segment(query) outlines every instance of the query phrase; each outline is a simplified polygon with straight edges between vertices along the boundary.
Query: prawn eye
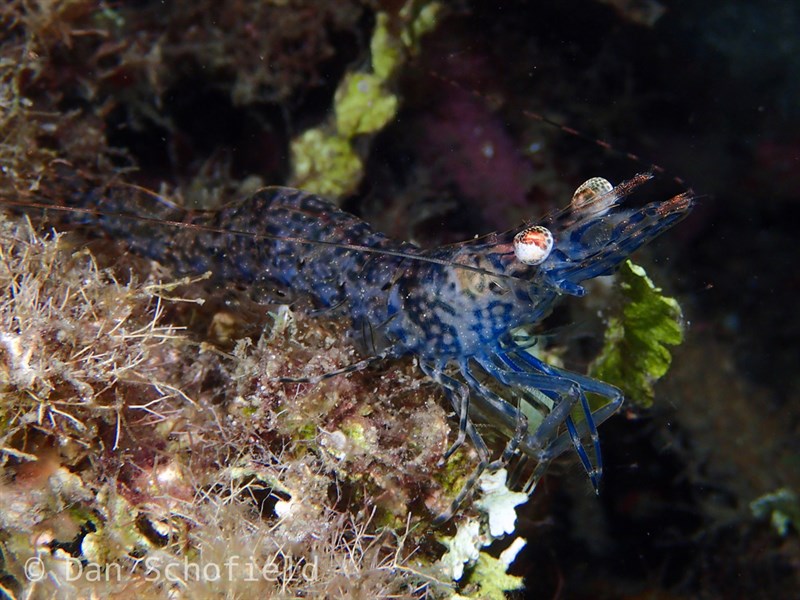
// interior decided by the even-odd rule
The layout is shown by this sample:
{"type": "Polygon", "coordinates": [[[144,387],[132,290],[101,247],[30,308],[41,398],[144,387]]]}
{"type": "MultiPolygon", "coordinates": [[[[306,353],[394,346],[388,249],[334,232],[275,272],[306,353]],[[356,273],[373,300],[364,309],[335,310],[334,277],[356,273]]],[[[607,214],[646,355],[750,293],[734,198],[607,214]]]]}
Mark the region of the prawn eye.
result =
{"type": "Polygon", "coordinates": [[[514,249],[517,259],[521,262],[528,265],[538,265],[545,261],[550,254],[554,245],[554,241],[552,233],[546,228],[542,226],[534,226],[525,229],[514,236],[514,249]]]}
{"type": "Polygon", "coordinates": [[[600,212],[607,210],[617,199],[616,195],[609,194],[614,189],[613,185],[607,180],[601,177],[595,177],[589,179],[579,186],[573,195],[571,202],[572,209],[581,209],[589,206],[599,201],[598,207],[594,207],[600,212]]]}

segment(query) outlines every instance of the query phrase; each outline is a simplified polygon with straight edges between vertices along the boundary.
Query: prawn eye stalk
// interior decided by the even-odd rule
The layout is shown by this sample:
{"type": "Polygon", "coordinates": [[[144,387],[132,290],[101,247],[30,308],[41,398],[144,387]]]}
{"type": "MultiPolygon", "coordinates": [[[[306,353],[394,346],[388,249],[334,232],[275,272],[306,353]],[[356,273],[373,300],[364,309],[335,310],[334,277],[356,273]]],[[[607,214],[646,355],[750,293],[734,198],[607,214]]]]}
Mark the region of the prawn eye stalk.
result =
{"type": "Polygon", "coordinates": [[[616,199],[613,193],[614,189],[613,185],[607,180],[601,177],[593,177],[586,181],[578,187],[573,195],[571,203],[571,208],[575,210],[587,210],[591,207],[599,214],[604,214],[613,204],[616,199]]]}
{"type": "Polygon", "coordinates": [[[545,261],[552,251],[554,243],[554,239],[552,234],[546,227],[540,226],[534,226],[525,229],[514,236],[514,249],[517,259],[521,262],[527,265],[538,265],[545,261]]]}
{"type": "Polygon", "coordinates": [[[624,399],[617,388],[589,377],[550,365],[527,351],[532,343],[514,332],[542,321],[564,294],[584,295],[583,281],[612,273],[630,254],[684,218],[692,208],[693,196],[688,192],[638,208],[622,207],[627,197],[653,176],[645,172],[615,186],[597,176],[578,187],[566,208],[515,229],[439,248],[422,249],[413,244],[393,240],[318,196],[288,187],[266,187],[239,203],[212,213],[192,213],[140,188],[123,184],[86,192],[79,186],[68,206],[55,206],[45,201],[24,206],[58,210],[69,223],[95,226],[126,241],[131,250],[169,266],[179,275],[200,275],[210,271],[216,284],[249,287],[267,301],[272,291],[306,299],[313,309],[349,319],[353,336],[368,335],[373,354],[349,367],[311,381],[361,369],[377,360],[415,355],[422,371],[443,388],[458,419],[458,434],[444,457],[446,461],[469,437],[480,463],[449,509],[437,518],[446,521],[471,491],[483,471],[502,467],[518,454],[537,463],[524,489],[529,493],[552,460],[572,447],[596,490],[604,470],[597,427],[619,409],[624,399]],[[492,452],[474,422],[489,422],[509,438],[501,452],[492,452]],[[544,415],[536,424],[529,423],[523,405],[544,415]],[[601,407],[589,405],[587,393],[606,399],[601,407]]]}

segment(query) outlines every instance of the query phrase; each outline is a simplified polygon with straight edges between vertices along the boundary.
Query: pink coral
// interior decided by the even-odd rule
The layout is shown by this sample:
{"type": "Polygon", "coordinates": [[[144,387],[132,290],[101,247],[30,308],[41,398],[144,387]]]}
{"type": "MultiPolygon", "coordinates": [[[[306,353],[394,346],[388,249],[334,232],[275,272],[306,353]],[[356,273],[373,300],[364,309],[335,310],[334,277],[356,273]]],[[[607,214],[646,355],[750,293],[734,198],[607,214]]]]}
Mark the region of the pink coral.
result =
{"type": "Polygon", "coordinates": [[[442,86],[436,111],[421,117],[423,132],[419,156],[433,165],[439,184],[451,183],[455,185],[460,195],[472,205],[480,208],[483,219],[493,229],[507,226],[509,208],[524,206],[533,168],[520,153],[513,140],[500,121],[486,106],[467,92],[451,86],[442,86]]]}

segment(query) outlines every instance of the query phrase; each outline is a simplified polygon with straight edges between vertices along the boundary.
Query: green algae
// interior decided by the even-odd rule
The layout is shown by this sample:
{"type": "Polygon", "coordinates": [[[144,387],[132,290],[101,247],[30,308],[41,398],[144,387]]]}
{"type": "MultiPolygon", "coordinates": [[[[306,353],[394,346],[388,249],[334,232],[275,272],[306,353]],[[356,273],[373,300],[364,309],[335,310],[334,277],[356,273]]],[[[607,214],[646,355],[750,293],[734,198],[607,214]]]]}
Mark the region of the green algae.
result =
{"type": "Polygon", "coordinates": [[[388,13],[380,12],[376,15],[376,25],[370,44],[372,72],[348,72],[337,87],[334,99],[334,115],[328,122],[317,128],[305,131],[291,142],[293,173],[291,184],[307,191],[335,198],[354,192],[363,177],[363,160],[355,145],[355,139],[376,134],[395,118],[399,107],[399,99],[390,89],[394,77],[406,56],[416,52],[420,37],[434,28],[441,8],[438,3],[426,3],[418,7],[418,2],[409,1],[400,12],[401,21],[393,20],[388,13]]]}
{"type": "Polygon", "coordinates": [[[293,180],[307,191],[331,197],[337,197],[355,189],[360,181],[363,171],[363,163],[349,140],[335,132],[331,133],[320,129],[309,129],[291,142],[292,161],[294,170],[293,180]]]}
{"type": "Polygon", "coordinates": [[[367,134],[381,130],[397,114],[398,102],[397,97],[388,91],[380,77],[375,74],[365,73],[352,73],[345,76],[336,93],[334,102],[337,133],[347,138],[362,134],[367,134]]]}
{"type": "Polygon", "coordinates": [[[523,577],[507,574],[508,565],[501,560],[481,551],[474,568],[469,575],[468,584],[480,587],[477,591],[469,596],[489,600],[505,600],[507,592],[524,589],[523,577]]]}
{"type": "Polygon", "coordinates": [[[786,536],[792,526],[796,531],[800,531],[800,500],[794,492],[786,488],[782,488],[776,491],[761,496],[750,503],[750,508],[754,516],[759,519],[769,519],[772,526],[781,536],[786,536]]]}
{"type": "Polygon", "coordinates": [[[376,27],[370,42],[371,61],[374,74],[381,80],[387,80],[402,62],[405,52],[404,45],[399,36],[392,33],[391,28],[391,21],[389,15],[383,11],[376,15],[376,27]]]}
{"type": "Polygon", "coordinates": [[[435,29],[441,17],[443,9],[443,5],[438,2],[421,2],[412,0],[406,3],[401,11],[401,15],[407,18],[408,22],[407,26],[401,31],[400,38],[405,46],[411,54],[416,54],[419,50],[419,43],[421,38],[435,29]]]}
{"type": "Polygon", "coordinates": [[[671,353],[667,346],[680,344],[683,340],[684,325],[681,309],[676,299],[662,295],[661,289],[655,286],[642,267],[626,260],[619,272],[620,289],[625,303],[620,314],[609,319],[602,351],[590,368],[590,375],[620,388],[626,397],[639,406],[648,407],[652,405],[654,397],[653,383],[665,375],[671,363],[671,353]]]}

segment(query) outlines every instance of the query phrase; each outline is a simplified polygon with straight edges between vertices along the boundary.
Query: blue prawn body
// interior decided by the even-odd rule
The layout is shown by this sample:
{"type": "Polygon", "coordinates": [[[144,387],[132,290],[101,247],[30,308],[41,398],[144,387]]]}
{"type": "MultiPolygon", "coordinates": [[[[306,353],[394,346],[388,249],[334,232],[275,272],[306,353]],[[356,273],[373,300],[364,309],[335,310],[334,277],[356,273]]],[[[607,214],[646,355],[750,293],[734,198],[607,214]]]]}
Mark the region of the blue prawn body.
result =
{"type": "Polygon", "coordinates": [[[469,436],[480,458],[480,471],[504,464],[519,451],[538,461],[533,482],[552,458],[573,446],[595,487],[603,471],[596,426],[620,407],[623,398],[616,388],[579,374],[564,371],[535,358],[513,335],[515,329],[540,323],[563,295],[584,295],[583,281],[610,273],[635,250],[686,216],[693,202],[688,193],[638,208],[622,208],[622,202],[650,176],[640,175],[615,187],[596,177],[579,188],[568,207],[537,222],[454,245],[425,250],[409,243],[397,242],[372,229],[368,224],[314,195],[287,188],[265,188],[240,204],[211,213],[191,213],[163,201],[154,213],[149,196],[150,218],[131,219],[130,188],[104,190],[82,195],[76,202],[86,210],[71,219],[90,222],[125,240],[132,249],[168,265],[181,274],[210,273],[219,284],[241,284],[268,298],[278,289],[309,302],[313,308],[349,317],[353,333],[370,338],[371,356],[354,367],[362,367],[376,358],[415,355],[423,371],[444,387],[459,418],[459,435],[447,456],[469,436]],[[472,421],[477,417],[507,431],[510,440],[501,458],[495,460],[472,421]],[[523,401],[536,405],[547,416],[531,427],[519,406],[523,401]],[[520,242],[532,234],[539,245],[533,261],[520,252],[520,242]],[[586,399],[587,391],[606,397],[609,403],[593,413],[586,399]],[[187,224],[167,236],[153,227],[166,221],[187,224]],[[586,418],[573,421],[573,411],[581,410],[586,418]]]}
{"type": "Polygon", "coordinates": [[[443,368],[448,362],[483,354],[511,330],[522,325],[538,322],[548,314],[558,294],[555,290],[536,281],[536,269],[531,267],[517,268],[512,243],[515,232],[505,232],[480,240],[423,252],[422,256],[449,262],[452,266],[445,266],[435,263],[417,262],[408,267],[392,289],[388,299],[390,314],[397,318],[387,326],[393,338],[401,340],[407,351],[443,368]],[[466,265],[476,270],[467,270],[466,265]]]}
{"type": "Polygon", "coordinates": [[[538,461],[537,476],[552,458],[573,445],[596,488],[603,470],[596,426],[622,406],[622,395],[616,388],[584,376],[555,368],[536,358],[514,339],[513,330],[542,322],[562,295],[584,296],[583,280],[610,274],[634,251],[685,217],[693,204],[689,193],[639,208],[621,208],[622,200],[651,176],[640,175],[615,187],[602,178],[591,179],[578,189],[568,207],[536,223],[455,245],[422,252],[418,256],[448,263],[409,261],[389,289],[387,335],[403,352],[418,355],[422,368],[449,391],[456,410],[461,412],[461,431],[469,435],[481,452],[482,441],[468,419],[468,405],[471,411],[511,432],[511,442],[505,453],[506,458],[518,448],[538,461]],[[549,413],[537,428],[529,430],[518,408],[520,391],[523,398],[549,413]],[[545,246],[533,261],[525,261],[517,246],[524,235],[546,235],[545,246]],[[587,391],[606,397],[609,403],[593,413],[586,398],[587,391]],[[576,424],[570,414],[575,407],[584,411],[585,421],[576,424]],[[459,379],[443,373],[449,364],[458,365],[459,379]],[[593,445],[588,452],[580,439],[588,433],[593,445]],[[486,378],[493,380],[494,386],[486,385],[486,378]]]}
{"type": "Polygon", "coordinates": [[[387,331],[405,353],[412,353],[441,366],[449,362],[488,354],[507,341],[510,331],[522,326],[537,324],[549,314],[557,300],[565,294],[579,296],[586,294],[581,281],[610,273],[635,250],[684,217],[691,206],[691,200],[684,194],[664,203],[654,203],[642,209],[612,210],[631,191],[649,177],[640,176],[615,188],[605,183],[588,204],[573,204],[565,210],[545,218],[535,226],[525,225],[509,231],[462,243],[426,251],[415,251],[416,260],[408,260],[400,266],[387,298],[388,316],[395,320],[387,326],[387,331]],[[544,228],[553,235],[552,248],[542,260],[529,265],[520,260],[515,246],[520,235],[526,231],[544,228]],[[427,257],[438,262],[423,262],[427,257]]]}

